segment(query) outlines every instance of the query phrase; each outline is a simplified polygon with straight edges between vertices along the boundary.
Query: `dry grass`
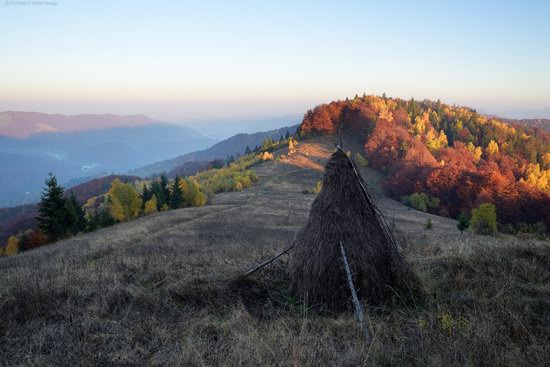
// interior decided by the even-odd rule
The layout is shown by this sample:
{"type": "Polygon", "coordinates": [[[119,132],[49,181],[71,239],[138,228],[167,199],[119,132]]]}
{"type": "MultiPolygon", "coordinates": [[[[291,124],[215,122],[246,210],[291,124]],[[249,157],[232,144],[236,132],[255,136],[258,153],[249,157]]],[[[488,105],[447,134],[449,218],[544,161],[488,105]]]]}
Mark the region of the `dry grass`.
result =
{"type": "Polygon", "coordinates": [[[374,344],[367,349],[356,327],[352,314],[326,315],[308,309],[289,294],[285,259],[243,281],[237,276],[255,263],[268,257],[291,240],[306,218],[314,196],[301,194],[319,180],[320,173],[269,161],[255,169],[261,179],[257,186],[242,192],[218,195],[210,206],[160,213],[9,258],[0,258],[0,365],[10,366],[27,365],[128,365],[199,366],[256,365],[309,366],[328,365],[349,366],[474,365],[550,365],[550,245],[532,240],[519,240],[510,237],[487,238],[459,232],[450,220],[411,210],[391,200],[379,198],[380,206],[392,223],[401,241],[406,240],[405,254],[423,285],[426,297],[422,304],[407,305],[399,303],[367,309],[370,326],[375,334],[374,344]],[[427,218],[433,218],[434,228],[430,232],[423,229],[427,218]]]}

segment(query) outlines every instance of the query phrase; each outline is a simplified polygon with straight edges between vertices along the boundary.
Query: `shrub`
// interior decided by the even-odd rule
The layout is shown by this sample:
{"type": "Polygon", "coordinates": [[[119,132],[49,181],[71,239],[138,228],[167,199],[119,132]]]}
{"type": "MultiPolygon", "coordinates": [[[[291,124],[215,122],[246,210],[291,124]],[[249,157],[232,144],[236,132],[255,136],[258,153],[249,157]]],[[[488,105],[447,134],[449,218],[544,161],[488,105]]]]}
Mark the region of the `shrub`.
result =
{"type": "Polygon", "coordinates": [[[475,233],[483,235],[494,235],[497,229],[496,210],[495,206],[490,203],[483,203],[477,208],[472,210],[472,216],[470,222],[470,226],[475,233]]]}
{"type": "Polygon", "coordinates": [[[425,225],[425,229],[430,230],[433,228],[433,223],[431,219],[428,219],[425,225]]]}
{"type": "Polygon", "coordinates": [[[7,256],[11,256],[19,252],[19,243],[20,241],[15,236],[11,236],[8,240],[5,250],[5,255],[7,256]]]}
{"type": "Polygon", "coordinates": [[[461,232],[462,232],[470,226],[470,219],[467,214],[463,213],[460,213],[457,219],[458,220],[457,227],[461,232]]]}
{"type": "Polygon", "coordinates": [[[363,167],[367,167],[368,166],[368,162],[367,159],[363,157],[360,153],[356,153],[355,156],[355,160],[359,166],[363,167]]]}
{"type": "Polygon", "coordinates": [[[261,158],[262,161],[273,160],[274,158],[273,154],[267,151],[266,151],[262,153],[261,158]]]}
{"type": "Polygon", "coordinates": [[[402,202],[407,205],[419,211],[426,212],[430,209],[435,209],[439,206],[440,202],[439,198],[434,197],[430,197],[424,193],[414,193],[407,196],[402,196],[402,202]]]}
{"type": "Polygon", "coordinates": [[[148,215],[154,213],[158,211],[157,208],[157,200],[155,195],[153,195],[151,199],[146,202],[144,206],[143,213],[144,215],[148,215]]]}
{"type": "Polygon", "coordinates": [[[317,194],[321,192],[322,190],[323,183],[321,180],[316,183],[315,191],[317,194]]]}
{"type": "Polygon", "coordinates": [[[49,240],[47,236],[42,232],[39,230],[35,229],[35,230],[26,231],[25,234],[24,240],[24,244],[25,250],[28,250],[36,248],[43,246],[47,244],[49,240]]]}

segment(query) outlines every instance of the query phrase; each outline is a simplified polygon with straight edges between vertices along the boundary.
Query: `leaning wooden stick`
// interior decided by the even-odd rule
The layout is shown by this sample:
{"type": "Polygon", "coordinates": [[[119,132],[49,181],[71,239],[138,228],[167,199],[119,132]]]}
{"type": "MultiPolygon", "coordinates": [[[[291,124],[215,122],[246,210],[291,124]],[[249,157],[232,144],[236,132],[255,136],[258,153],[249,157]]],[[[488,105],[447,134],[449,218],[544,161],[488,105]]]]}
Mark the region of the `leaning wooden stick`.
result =
{"type": "Polygon", "coordinates": [[[353,282],[350,268],[348,260],[344,248],[343,243],[344,242],[340,241],[340,249],[344,266],[346,272],[348,284],[352,295],[352,301],[355,309],[355,313],[359,326],[363,330],[365,334],[365,338],[370,341],[371,340],[369,331],[365,324],[364,319],[363,309],[359,301],[353,282]]]}
{"type": "Polygon", "coordinates": [[[247,276],[253,273],[267,265],[268,265],[280,257],[285,254],[293,248],[293,246],[290,246],[275,256],[270,259],[265,261],[253,268],[246,272],[243,276],[247,276]]]}

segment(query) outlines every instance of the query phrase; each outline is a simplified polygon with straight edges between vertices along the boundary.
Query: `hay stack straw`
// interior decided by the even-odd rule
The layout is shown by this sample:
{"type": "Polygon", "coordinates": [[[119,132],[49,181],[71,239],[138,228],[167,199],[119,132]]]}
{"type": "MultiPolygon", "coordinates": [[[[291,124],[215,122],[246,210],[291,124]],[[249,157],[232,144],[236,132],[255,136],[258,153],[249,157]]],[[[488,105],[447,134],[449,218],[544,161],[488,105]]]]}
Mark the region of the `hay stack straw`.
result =
{"type": "Polygon", "coordinates": [[[298,233],[294,241],[292,255],[289,266],[291,281],[291,289],[295,295],[312,307],[321,307],[336,311],[350,308],[350,291],[346,283],[346,276],[342,267],[340,245],[342,240],[353,274],[353,282],[362,301],[374,305],[386,302],[393,293],[395,288],[399,288],[405,264],[381,214],[373,203],[370,193],[362,188],[360,182],[368,190],[366,185],[344,152],[338,149],[332,156],[325,168],[322,190],[312,205],[308,221],[298,233]]]}

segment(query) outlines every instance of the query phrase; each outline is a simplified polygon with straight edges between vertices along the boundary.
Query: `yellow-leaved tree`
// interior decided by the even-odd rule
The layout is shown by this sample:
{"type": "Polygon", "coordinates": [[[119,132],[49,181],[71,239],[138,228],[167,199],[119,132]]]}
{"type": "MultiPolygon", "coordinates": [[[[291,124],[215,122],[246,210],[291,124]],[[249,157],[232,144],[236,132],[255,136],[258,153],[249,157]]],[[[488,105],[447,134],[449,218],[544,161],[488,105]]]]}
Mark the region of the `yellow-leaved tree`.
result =
{"type": "Polygon", "coordinates": [[[152,198],[145,203],[143,211],[144,215],[148,215],[154,213],[158,211],[157,209],[158,203],[156,196],[153,194],[152,198]]]}
{"type": "Polygon", "coordinates": [[[292,138],[290,138],[288,144],[288,154],[290,155],[295,153],[296,152],[295,147],[295,142],[293,142],[292,138]]]}
{"type": "Polygon", "coordinates": [[[183,195],[184,206],[187,207],[203,206],[206,205],[207,199],[206,195],[201,191],[199,185],[195,180],[187,179],[180,179],[180,187],[182,191],[183,195]]]}
{"type": "Polygon", "coordinates": [[[475,162],[478,162],[481,158],[482,154],[482,150],[481,147],[475,147],[475,145],[471,142],[469,142],[467,147],[469,151],[473,154],[475,162]]]}
{"type": "Polygon", "coordinates": [[[526,172],[526,180],[520,180],[521,182],[525,182],[532,186],[536,187],[544,191],[550,192],[550,169],[548,170],[541,169],[539,164],[533,164],[529,163],[526,172]]]}
{"type": "Polygon", "coordinates": [[[550,152],[546,153],[545,153],[542,158],[543,164],[546,169],[550,169],[550,152]]]}
{"type": "Polygon", "coordinates": [[[427,145],[428,149],[433,153],[437,152],[443,148],[448,145],[448,140],[446,135],[444,131],[442,130],[438,133],[436,134],[435,130],[431,129],[426,135],[427,145]]]}
{"type": "Polygon", "coordinates": [[[14,236],[11,236],[8,240],[5,250],[5,255],[7,256],[11,256],[15,254],[19,251],[19,242],[20,242],[18,238],[14,236]]]}
{"type": "Polygon", "coordinates": [[[491,156],[499,152],[499,148],[498,143],[497,143],[493,140],[491,140],[488,145],[486,149],[486,152],[488,156],[491,156]]]}
{"type": "Polygon", "coordinates": [[[426,128],[429,124],[429,114],[428,112],[424,112],[421,116],[416,116],[416,117],[412,126],[409,132],[414,135],[418,135],[424,133],[426,129],[426,128]]]}
{"type": "Polygon", "coordinates": [[[116,221],[127,221],[136,218],[139,214],[142,205],[142,201],[138,193],[132,185],[123,183],[119,179],[115,179],[112,183],[109,191],[108,192],[108,196],[110,200],[110,204],[111,214],[116,221]]]}

